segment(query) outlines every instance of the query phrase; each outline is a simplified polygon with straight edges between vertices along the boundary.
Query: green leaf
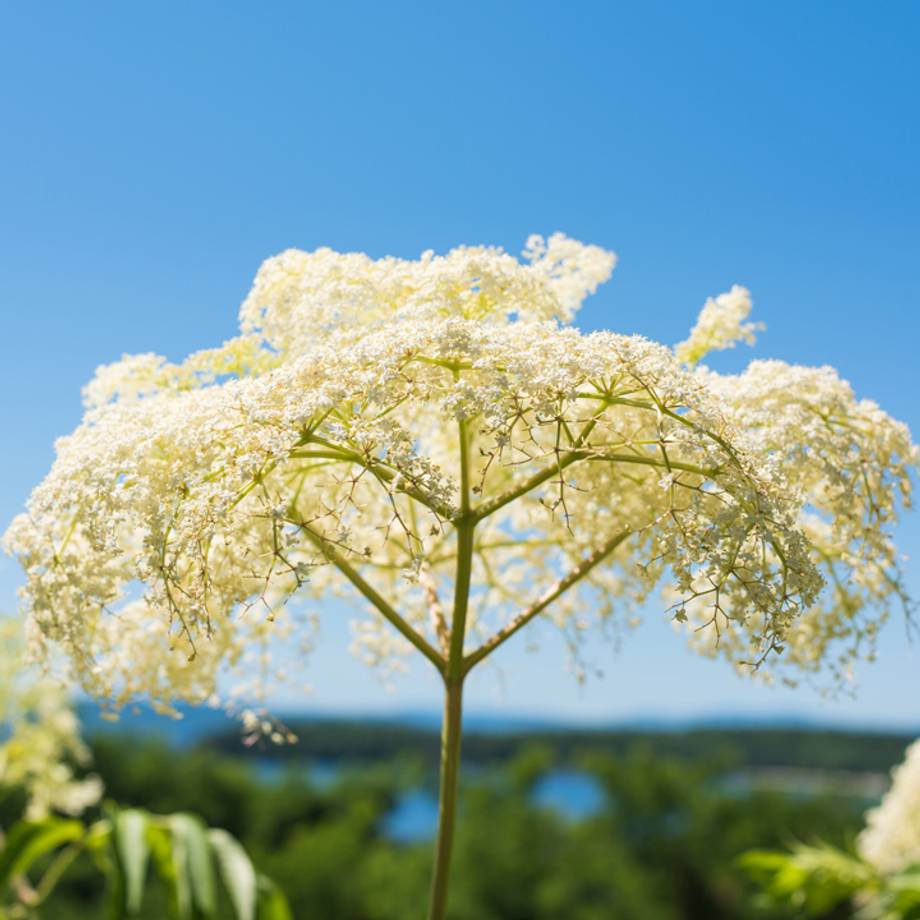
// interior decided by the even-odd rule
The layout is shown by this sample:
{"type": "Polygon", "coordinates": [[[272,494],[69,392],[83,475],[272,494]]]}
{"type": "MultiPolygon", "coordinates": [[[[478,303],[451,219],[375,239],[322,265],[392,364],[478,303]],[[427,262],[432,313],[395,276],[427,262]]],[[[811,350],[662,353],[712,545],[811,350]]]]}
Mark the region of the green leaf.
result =
{"type": "Polygon", "coordinates": [[[257,919],[262,920],[293,920],[293,916],[286,898],[280,888],[266,876],[259,875],[257,880],[259,897],[257,919]]]}
{"type": "Polygon", "coordinates": [[[187,814],[175,814],[169,820],[173,841],[173,861],[176,867],[177,892],[182,888],[182,899],[179,904],[190,904],[191,909],[182,914],[180,909],[180,916],[200,916],[208,920],[217,920],[217,890],[213,862],[205,827],[198,818],[187,814]]]}
{"type": "Polygon", "coordinates": [[[186,859],[184,843],[173,834],[171,827],[152,823],[148,829],[148,838],[152,857],[160,876],[169,889],[174,913],[179,920],[193,920],[191,899],[188,874],[186,870],[186,859]]]}
{"type": "Polygon", "coordinates": [[[238,920],[256,920],[257,888],[256,872],[248,855],[240,843],[226,831],[219,829],[213,829],[208,832],[208,838],[216,855],[220,874],[228,893],[238,920]]]}
{"type": "Polygon", "coordinates": [[[798,844],[789,852],[751,851],[739,857],[739,864],[755,880],[774,903],[789,905],[806,914],[822,915],[860,891],[872,891],[878,885],[874,870],[856,856],[822,843],[814,846],[798,844]]]}
{"type": "Polygon", "coordinates": [[[62,845],[79,840],[83,837],[84,831],[83,825],[76,820],[52,818],[35,822],[19,822],[11,828],[0,853],[0,890],[5,890],[11,880],[27,872],[39,858],[62,845]]]}
{"type": "Polygon", "coordinates": [[[880,902],[893,916],[909,920],[920,916],[920,872],[915,868],[910,868],[885,879],[881,893],[880,902]]]}
{"type": "Polygon", "coordinates": [[[111,914],[115,918],[134,915],[140,911],[144,893],[150,850],[147,835],[149,817],[145,812],[135,809],[115,811],[112,817],[112,845],[116,874],[111,914]]]}

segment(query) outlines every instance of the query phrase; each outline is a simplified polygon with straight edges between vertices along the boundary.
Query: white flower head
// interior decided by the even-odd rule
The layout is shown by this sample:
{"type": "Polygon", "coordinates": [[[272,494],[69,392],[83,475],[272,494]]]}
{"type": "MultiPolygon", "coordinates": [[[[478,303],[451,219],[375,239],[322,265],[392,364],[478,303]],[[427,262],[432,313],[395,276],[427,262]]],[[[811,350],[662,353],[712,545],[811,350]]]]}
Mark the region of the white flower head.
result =
{"type": "Polygon", "coordinates": [[[264,697],[266,681],[284,679],[279,650],[306,627],[297,614],[299,599],[338,593],[370,609],[355,631],[356,647],[367,660],[389,666],[413,646],[440,668],[456,627],[464,630],[459,646],[474,663],[540,614],[579,639],[588,620],[605,623],[643,601],[655,585],[671,584],[679,617],[703,652],[725,655],[745,670],[814,671],[828,661],[840,676],[904,591],[891,532],[908,497],[917,453],[906,428],[854,394],[832,371],[756,361],[744,374],[725,378],[695,364],[707,351],[753,337],[748,292],[739,286],[707,303],[689,340],[675,352],[644,338],[607,332],[583,333],[568,323],[581,303],[613,271],[614,255],[559,235],[530,238],[523,262],[495,247],[463,247],[410,260],[347,253],[289,250],[265,262],[240,310],[241,336],[175,365],[145,354],[100,370],[86,394],[91,407],[77,431],[58,441],[56,462],[4,539],[27,573],[23,597],[39,658],[61,648],[82,688],[118,706],[140,696],[167,710],[178,700],[206,701],[222,686],[235,698],[264,697]],[[455,595],[470,609],[454,623],[455,595]]]}
{"type": "Polygon", "coordinates": [[[713,351],[732,348],[739,340],[751,345],[755,343],[755,333],[765,328],[762,323],[746,322],[752,307],[750,292],[742,286],[734,285],[729,291],[707,300],[688,339],[676,346],[675,350],[679,360],[689,365],[695,365],[707,354],[713,351]]]}
{"type": "Polygon", "coordinates": [[[920,864],[920,741],[916,741],[907,748],[904,761],[893,770],[891,787],[879,806],[869,811],[867,815],[867,827],[859,837],[859,849],[864,858],[883,873],[891,873],[920,864]]]}

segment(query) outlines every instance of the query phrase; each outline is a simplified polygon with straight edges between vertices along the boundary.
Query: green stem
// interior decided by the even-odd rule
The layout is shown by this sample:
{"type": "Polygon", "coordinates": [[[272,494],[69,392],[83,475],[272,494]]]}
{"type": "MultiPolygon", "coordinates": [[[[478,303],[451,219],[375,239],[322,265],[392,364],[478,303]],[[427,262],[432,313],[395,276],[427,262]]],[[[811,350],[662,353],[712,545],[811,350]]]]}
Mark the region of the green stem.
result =
{"type": "Polygon", "coordinates": [[[392,625],[436,667],[440,673],[444,673],[445,662],[441,655],[357,572],[334,546],[320,534],[315,532],[303,522],[298,522],[302,532],[326,557],[392,625]]]}
{"type": "Polygon", "coordinates": [[[513,636],[560,596],[602,562],[625,540],[632,534],[632,530],[625,530],[612,537],[585,559],[551,588],[475,651],[466,656],[463,665],[464,675],[502,644],[513,636]]]}
{"type": "Polygon", "coordinates": [[[445,699],[442,732],[438,826],[435,856],[435,864],[428,915],[428,920],[444,920],[446,912],[450,867],[456,818],[457,796],[460,761],[462,710],[462,677],[459,682],[445,681],[445,699]]]}
{"type": "Polygon", "coordinates": [[[55,858],[42,877],[35,889],[36,901],[32,906],[37,906],[44,902],[54,889],[66,870],[80,853],[84,845],[83,840],[61,851],[55,858]]]}
{"type": "Polygon", "coordinates": [[[459,427],[461,479],[461,513],[455,520],[457,539],[457,560],[453,610],[448,658],[443,674],[445,688],[444,711],[442,729],[438,826],[435,855],[435,862],[428,916],[428,920],[444,920],[447,905],[448,887],[456,814],[462,728],[462,697],[464,677],[464,640],[470,589],[474,543],[475,518],[470,510],[470,466],[468,432],[465,422],[461,421],[459,427]]]}

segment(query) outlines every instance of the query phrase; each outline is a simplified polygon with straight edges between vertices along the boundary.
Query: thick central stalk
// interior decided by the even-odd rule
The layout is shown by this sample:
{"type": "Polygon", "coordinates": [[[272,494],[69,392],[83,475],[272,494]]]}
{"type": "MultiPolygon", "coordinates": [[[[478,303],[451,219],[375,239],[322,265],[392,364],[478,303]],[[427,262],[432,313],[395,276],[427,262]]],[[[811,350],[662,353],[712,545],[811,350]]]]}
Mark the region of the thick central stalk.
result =
{"type": "Polygon", "coordinates": [[[438,828],[432,889],[428,920],[441,920],[445,917],[451,856],[456,815],[462,724],[462,698],[464,675],[463,647],[471,577],[474,523],[463,519],[458,525],[458,561],[454,608],[449,655],[444,673],[445,697],[442,730],[438,828]]]}
{"type": "Polygon", "coordinates": [[[462,712],[462,677],[461,682],[454,685],[446,684],[444,711],[442,728],[438,826],[435,857],[435,864],[428,916],[428,920],[443,920],[446,914],[448,887],[453,840],[456,819],[457,797],[460,762],[462,712]]]}
{"type": "Polygon", "coordinates": [[[445,691],[440,758],[439,812],[434,871],[428,916],[428,920],[445,920],[450,866],[456,817],[462,726],[462,698],[464,678],[464,642],[471,581],[475,520],[470,511],[468,435],[465,422],[461,421],[459,427],[461,482],[461,511],[455,522],[457,537],[457,559],[453,611],[447,660],[442,672],[445,691]]]}

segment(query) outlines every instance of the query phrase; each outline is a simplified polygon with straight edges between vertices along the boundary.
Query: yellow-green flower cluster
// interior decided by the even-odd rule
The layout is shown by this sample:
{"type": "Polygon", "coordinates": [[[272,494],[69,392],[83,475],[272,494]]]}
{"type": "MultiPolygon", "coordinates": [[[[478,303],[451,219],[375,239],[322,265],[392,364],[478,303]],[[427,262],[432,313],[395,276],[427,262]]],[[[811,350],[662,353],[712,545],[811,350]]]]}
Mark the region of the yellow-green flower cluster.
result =
{"type": "Polygon", "coordinates": [[[689,342],[675,351],[637,336],[581,332],[569,324],[582,300],[611,275],[614,255],[558,235],[529,239],[523,262],[496,248],[465,248],[415,261],[293,249],[265,262],[241,309],[241,337],[176,365],[146,354],[101,369],[87,389],[88,412],[79,429],[58,443],[55,464],[5,538],[26,569],[25,606],[44,646],[64,648],[83,687],[118,703],[132,698],[204,700],[214,692],[222,669],[235,669],[242,684],[271,670],[266,651],[277,633],[299,634],[291,600],[336,591],[368,601],[370,616],[356,628],[356,643],[371,661],[389,661],[414,645],[436,664],[444,661],[451,641],[451,600],[467,573],[457,561],[472,552],[465,645],[472,665],[540,614],[552,619],[576,641],[590,625],[642,600],[663,581],[675,597],[674,618],[694,625],[696,642],[745,666],[760,665],[779,651],[793,668],[813,669],[830,657],[841,673],[902,587],[890,531],[909,493],[909,466],[918,459],[907,430],[872,404],[858,401],[833,372],[760,362],[738,377],[720,377],[698,364],[707,351],[751,335],[749,296],[741,287],[708,303],[689,342]]]}
{"type": "Polygon", "coordinates": [[[55,810],[76,815],[98,800],[102,791],[101,782],[95,777],[78,778],[73,768],[87,763],[88,753],[79,735],[79,724],[71,705],[66,688],[58,682],[27,667],[21,623],[13,618],[0,618],[0,786],[23,788],[28,796],[27,818],[38,819],[55,810]]]}
{"type": "Polygon", "coordinates": [[[689,365],[695,365],[710,352],[732,348],[740,340],[750,345],[754,344],[757,331],[763,329],[763,324],[746,322],[752,308],[750,293],[746,288],[736,285],[727,292],[706,301],[688,339],[676,346],[675,351],[679,359],[689,365]]]}

